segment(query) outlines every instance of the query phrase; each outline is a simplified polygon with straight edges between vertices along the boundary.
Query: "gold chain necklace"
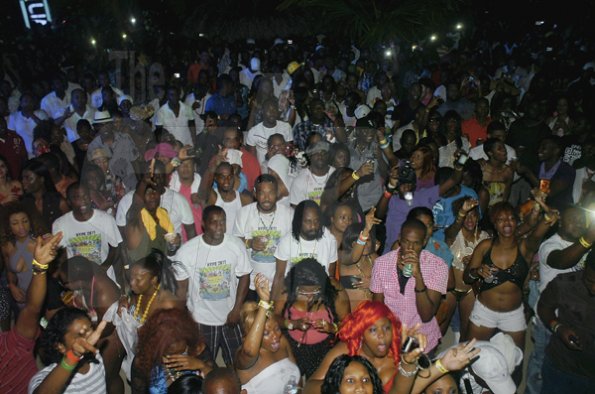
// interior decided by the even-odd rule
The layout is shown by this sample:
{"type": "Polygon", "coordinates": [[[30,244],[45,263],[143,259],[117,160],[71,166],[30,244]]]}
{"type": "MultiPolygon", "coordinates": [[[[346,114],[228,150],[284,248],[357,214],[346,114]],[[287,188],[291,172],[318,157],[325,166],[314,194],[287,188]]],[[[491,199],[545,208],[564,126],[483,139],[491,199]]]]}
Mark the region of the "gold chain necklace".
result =
{"type": "MultiPolygon", "coordinates": [[[[149,300],[146,307],[144,312],[140,320],[141,325],[145,322],[151,306],[158,293],[160,289],[160,284],[159,284],[149,300]]],[[[138,320],[138,316],[140,313],[142,303],[142,299],[143,295],[141,294],[139,297],[133,316],[135,320],[138,320]]]]}

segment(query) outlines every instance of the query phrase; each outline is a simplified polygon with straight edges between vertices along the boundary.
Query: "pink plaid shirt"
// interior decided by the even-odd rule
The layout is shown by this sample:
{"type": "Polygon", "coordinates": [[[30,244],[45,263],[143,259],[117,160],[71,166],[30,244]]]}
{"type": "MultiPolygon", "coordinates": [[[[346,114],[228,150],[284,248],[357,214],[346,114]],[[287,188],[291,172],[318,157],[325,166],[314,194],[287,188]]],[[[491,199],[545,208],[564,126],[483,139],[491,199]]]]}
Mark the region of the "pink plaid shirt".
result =
{"type": "MultiPolygon", "coordinates": [[[[441,336],[440,328],[435,317],[427,323],[423,323],[416,307],[415,278],[411,277],[406,284],[404,294],[401,294],[396,265],[399,249],[386,254],[376,259],[373,267],[370,290],[375,293],[383,293],[385,303],[398,318],[409,327],[421,323],[420,332],[427,336],[427,345],[426,352],[430,352],[437,346],[441,336]]],[[[447,289],[448,275],[448,266],[443,260],[427,251],[423,250],[420,255],[420,264],[422,277],[427,288],[445,294],[447,289]]]]}

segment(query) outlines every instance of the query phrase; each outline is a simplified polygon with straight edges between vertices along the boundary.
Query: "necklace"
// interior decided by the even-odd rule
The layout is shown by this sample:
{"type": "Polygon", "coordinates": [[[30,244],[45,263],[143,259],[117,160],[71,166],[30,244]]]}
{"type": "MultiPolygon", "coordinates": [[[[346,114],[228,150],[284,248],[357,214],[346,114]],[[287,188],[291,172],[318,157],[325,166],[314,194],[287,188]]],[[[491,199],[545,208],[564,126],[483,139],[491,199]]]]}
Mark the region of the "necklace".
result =
{"type": "Polygon", "coordinates": [[[270,221],[268,226],[264,223],[263,218],[260,212],[257,207],[257,213],[261,224],[265,231],[266,230],[271,230],[275,219],[276,211],[273,212],[272,218],[270,221]]]}
{"type": "MultiPolygon", "coordinates": [[[[141,318],[140,319],[140,323],[143,324],[146,320],[151,306],[158,293],[160,288],[160,284],[159,284],[153,293],[151,297],[148,302],[144,312],[141,318]]],[[[135,320],[138,320],[138,316],[140,313],[142,302],[142,298],[143,296],[142,293],[139,297],[135,311],[133,316],[135,320]]]]}

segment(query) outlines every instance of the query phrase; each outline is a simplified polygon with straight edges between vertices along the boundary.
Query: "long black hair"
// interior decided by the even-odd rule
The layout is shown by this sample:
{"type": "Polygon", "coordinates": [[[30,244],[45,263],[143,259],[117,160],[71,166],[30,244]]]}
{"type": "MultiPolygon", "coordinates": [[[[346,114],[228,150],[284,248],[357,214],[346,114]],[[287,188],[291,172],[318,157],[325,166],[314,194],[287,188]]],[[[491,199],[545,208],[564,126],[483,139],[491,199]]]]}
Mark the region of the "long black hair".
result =
{"type": "MultiPolygon", "coordinates": [[[[298,241],[300,236],[302,226],[303,216],[306,209],[312,209],[316,210],[319,218],[320,223],[320,229],[315,239],[320,239],[323,234],[322,217],[322,213],[320,207],[317,203],[312,200],[305,200],[300,202],[295,209],[294,216],[292,222],[292,234],[294,238],[298,241]]],[[[203,214],[203,220],[204,218],[204,212],[203,214]]]]}
{"type": "Polygon", "coordinates": [[[330,311],[333,318],[336,318],[335,302],[337,295],[337,291],[332,284],[323,266],[315,258],[307,258],[302,260],[292,267],[285,279],[285,286],[287,293],[287,300],[284,307],[283,316],[288,311],[288,318],[291,319],[291,306],[297,301],[297,288],[300,286],[320,286],[320,293],[314,297],[308,306],[308,310],[317,304],[321,303],[330,311]]]}
{"type": "Polygon", "coordinates": [[[66,307],[59,310],[52,318],[38,340],[37,345],[37,350],[42,361],[46,366],[53,363],[58,363],[64,355],[58,351],[57,344],[64,344],[64,338],[70,326],[75,320],[84,318],[90,320],[85,311],[71,307],[66,307]]]}
{"type": "Polygon", "coordinates": [[[51,177],[48,169],[44,163],[37,159],[32,159],[27,161],[25,165],[20,172],[22,177],[23,172],[27,170],[33,172],[37,176],[43,179],[46,194],[50,192],[56,193],[57,192],[54,184],[51,177]]]}
{"type": "Polygon", "coordinates": [[[361,356],[357,355],[352,356],[345,354],[334,359],[328,370],[321,387],[321,392],[327,394],[340,394],[340,387],[344,374],[346,368],[353,362],[357,362],[363,365],[366,369],[370,377],[371,382],[373,386],[373,394],[383,394],[384,392],[382,382],[375,368],[368,360],[361,356]]]}
{"type": "Polygon", "coordinates": [[[177,290],[177,283],[174,272],[176,263],[167,258],[167,256],[161,251],[157,249],[152,249],[149,255],[133,263],[130,267],[138,266],[148,271],[151,276],[157,277],[158,282],[161,286],[161,288],[175,294],[177,290]]]}

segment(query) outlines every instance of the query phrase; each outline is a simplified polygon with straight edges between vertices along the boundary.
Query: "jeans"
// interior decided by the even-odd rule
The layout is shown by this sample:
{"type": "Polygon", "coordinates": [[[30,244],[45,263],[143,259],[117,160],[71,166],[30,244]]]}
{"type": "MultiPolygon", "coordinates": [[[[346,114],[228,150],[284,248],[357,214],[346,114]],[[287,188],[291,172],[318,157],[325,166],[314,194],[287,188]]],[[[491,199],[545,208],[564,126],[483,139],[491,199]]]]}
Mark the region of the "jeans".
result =
{"type": "Polygon", "coordinates": [[[545,354],[545,349],[550,340],[551,334],[549,330],[544,325],[536,315],[532,320],[532,338],[534,343],[534,347],[529,359],[527,371],[527,380],[525,394],[537,394],[541,393],[543,380],[542,375],[542,366],[545,354]]]}
{"type": "Polygon", "coordinates": [[[562,371],[555,367],[552,361],[547,355],[544,359],[542,372],[543,380],[543,385],[541,394],[585,394],[592,393],[595,386],[595,379],[590,379],[586,377],[575,375],[562,371]]]}

